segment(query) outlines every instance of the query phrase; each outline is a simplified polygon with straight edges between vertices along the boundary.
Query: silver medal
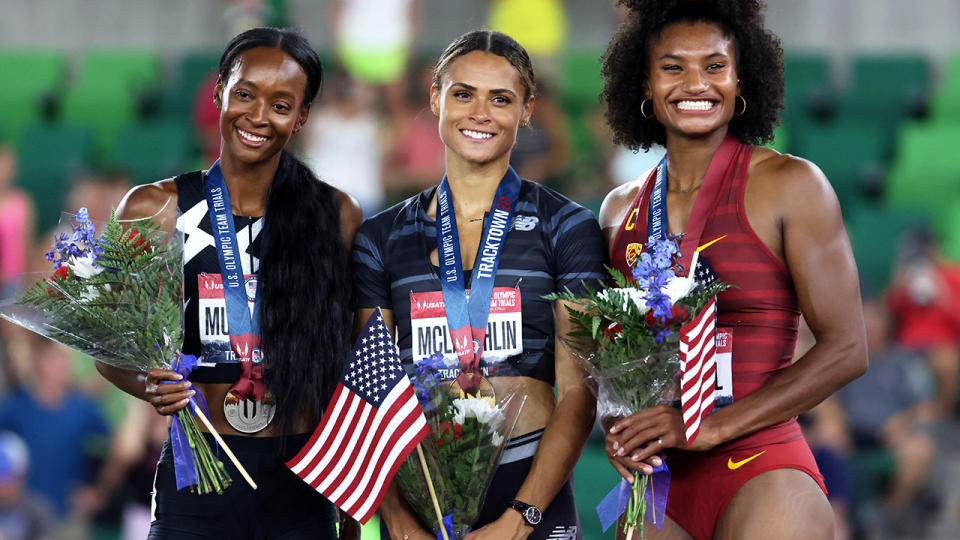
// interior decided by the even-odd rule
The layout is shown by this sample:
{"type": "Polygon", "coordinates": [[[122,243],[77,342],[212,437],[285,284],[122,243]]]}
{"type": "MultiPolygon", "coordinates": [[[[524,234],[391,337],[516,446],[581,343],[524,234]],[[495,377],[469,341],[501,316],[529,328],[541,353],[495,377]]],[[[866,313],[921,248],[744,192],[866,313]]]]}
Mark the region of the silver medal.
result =
{"type": "Polygon", "coordinates": [[[241,400],[228,393],[224,400],[223,407],[226,420],[237,431],[250,434],[258,432],[266,428],[273,419],[276,406],[272,399],[266,396],[261,401],[254,401],[249,399],[241,400]]]}

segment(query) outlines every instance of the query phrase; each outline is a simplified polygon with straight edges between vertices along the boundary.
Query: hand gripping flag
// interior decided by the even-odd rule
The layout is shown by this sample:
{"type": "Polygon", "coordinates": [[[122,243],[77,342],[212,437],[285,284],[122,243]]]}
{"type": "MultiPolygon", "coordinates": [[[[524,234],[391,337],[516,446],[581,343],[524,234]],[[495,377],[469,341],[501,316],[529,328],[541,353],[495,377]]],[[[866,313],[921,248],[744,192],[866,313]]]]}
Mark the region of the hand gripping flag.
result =
{"type": "Polygon", "coordinates": [[[399,360],[396,347],[378,310],[371,316],[356,342],[349,361],[340,378],[330,403],[308,443],[287,465],[298,476],[360,523],[365,523],[375,512],[396,470],[406,457],[428,433],[427,423],[413,389],[399,360]]]}
{"type": "Polygon", "coordinates": [[[714,401],[714,393],[716,370],[715,353],[716,331],[716,297],[704,306],[696,317],[682,327],[680,338],[681,368],[681,410],[685,426],[685,433],[688,445],[692,442],[698,434],[702,418],[712,410],[714,401]]]}

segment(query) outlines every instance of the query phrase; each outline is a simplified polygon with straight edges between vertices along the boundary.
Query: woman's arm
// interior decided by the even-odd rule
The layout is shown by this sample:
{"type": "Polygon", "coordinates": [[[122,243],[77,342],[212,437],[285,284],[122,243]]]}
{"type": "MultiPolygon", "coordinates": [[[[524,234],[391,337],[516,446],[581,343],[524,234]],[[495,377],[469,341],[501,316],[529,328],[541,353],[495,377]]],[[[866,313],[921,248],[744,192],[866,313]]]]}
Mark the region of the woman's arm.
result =
{"type": "MultiPolygon", "coordinates": [[[[747,198],[748,216],[752,205],[772,209],[773,226],[750,222],[762,237],[764,230],[779,231],[780,242],[765,242],[775,254],[781,254],[790,272],[801,310],[816,339],[816,344],[792,365],[784,369],[762,387],[704,419],[700,433],[690,450],[705,450],[790,418],[808,410],[863,373],[867,367],[866,342],[857,272],[837,199],[823,174],[809,162],[788,156],[778,156],[756,166],[757,186],[747,198]]],[[[659,406],[641,412],[615,424],[608,436],[608,451],[642,460],[666,447],[687,448],[680,412],[666,406],[659,406]],[[646,448],[636,449],[647,442],[646,448]]],[[[765,212],[755,212],[758,219],[763,220],[765,212]]]]}
{"type": "MultiPolygon", "coordinates": [[[[146,373],[124,370],[96,360],[95,365],[101,375],[120,389],[136,398],[149,402],[161,415],[170,415],[185,407],[195,392],[188,389],[190,385],[189,381],[182,381],[182,376],[172,370],[152,369],[146,373]],[[160,384],[164,381],[180,381],[172,383],[160,384]]],[[[122,221],[151,218],[165,231],[174,232],[177,214],[177,196],[176,187],[173,181],[164,181],[153,184],[137,186],[130,190],[118,206],[116,213],[118,219],[122,221]]]]}
{"type": "MultiPolygon", "coordinates": [[[[595,415],[595,399],[582,380],[580,368],[568,348],[562,340],[567,338],[571,327],[565,306],[574,306],[558,300],[554,307],[554,322],[556,330],[555,347],[556,405],[545,428],[530,470],[514,498],[543,510],[547,508],[571,475],[583,449],[593,424],[595,415]]],[[[526,538],[533,531],[518,511],[508,508],[499,519],[467,535],[468,540],[487,538],[493,540],[526,538]]]]}

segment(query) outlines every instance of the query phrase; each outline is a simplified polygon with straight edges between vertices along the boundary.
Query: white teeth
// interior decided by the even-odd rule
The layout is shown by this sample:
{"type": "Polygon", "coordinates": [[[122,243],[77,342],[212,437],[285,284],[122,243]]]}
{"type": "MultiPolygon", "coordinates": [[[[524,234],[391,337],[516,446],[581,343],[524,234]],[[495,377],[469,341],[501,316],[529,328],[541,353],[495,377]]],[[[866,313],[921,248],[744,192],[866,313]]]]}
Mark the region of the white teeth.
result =
{"type": "Polygon", "coordinates": [[[478,132],[466,129],[460,131],[467,136],[474,139],[490,139],[493,135],[489,133],[478,132]]]}
{"type": "Polygon", "coordinates": [[[237,130],[241,137],[249,141],[257,143],[266,141],[268,137],[257,136],[247,132],[241,129],[237,128],[237,130]]]}
{"type": "Polygon", "coordinates": [[[713,108],[714,104],[713,102],[704,100],[685,100],[677,103],[678,109],[683,110],[709,110],[713,108]]]}

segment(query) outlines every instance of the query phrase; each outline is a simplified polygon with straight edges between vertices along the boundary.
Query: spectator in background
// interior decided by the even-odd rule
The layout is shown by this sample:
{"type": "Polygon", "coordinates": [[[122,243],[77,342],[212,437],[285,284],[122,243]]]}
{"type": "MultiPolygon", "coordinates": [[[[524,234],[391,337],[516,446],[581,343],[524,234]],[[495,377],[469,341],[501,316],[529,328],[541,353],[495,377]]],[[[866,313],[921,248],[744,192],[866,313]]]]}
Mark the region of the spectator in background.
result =
{"type": "Polygon", "coordinates": [[[25,271],[27,252],[33,240],[34,228],[34,209],[32,201],[27,193],[14,185],[17,172],[15,150],[0,141],[0,298],[8,298],[15,294],[21,276],[25,271]]]}
{"type": "Polygon", "coordinates": [[[914,229],[904,236],[889,298],[889,310],[895,321],[895,334],[897,343],[904,348],[924,353],[937,380],[937,411],[942,416],[953,414],[957,398],[958,376],[960,369],[960,266],[946,262],[940,256],[930,231],[925,229],[914,229]]]}
{"type": "Polygon", "coordinates": [[[196,139],[199,144],[206,164],[211,164],[220,156],[220,137],[219,123],[220,111],[216,107],[214,101],[214,95],[219,74],[213,69],[210,74],[198,86],[194,96],[192,120],[196,139]]]}
{"type": "Polygon", "coordinates": [[[541,76],[538,80],[535,111],[527,128],[518,131],[517,140],[510,158],[510,163],[521,177],[530,179],[545,184],[553,184],[564,173],[569,171],[571,152],[567,122],[564,110],[556,99],[553,86],[549,80],[541,76]]]}
{"type": "Polygon", "coordinates": [[[338,57],[347,71],[355,80],[372,85],[381,90],[385,108],[390,117],[396,117],[403,109],[403,90],[402,77],[405,72],[412,43],[420,24],[420,0],[333,0],[329,19],[338,57]]]}
{"type": "Polygon", "coordinates": [[[437,120],[428,107],[429,103],[424,97],[428,95],[433,82],[433,59],[417,61],[405,77],[406,87],[404,105],[400,114],[392,123],[388,144],[386,165],[384,169],[384,178],[387,206],[404,199],[437,183],[444,173],[444,146],[437,129],[437,120]]]}
{"type": "Polygon", "coordinates": [[[837,394],[845,411],[855,446],[859,449],[880,448],[888,450],[895,459],[895,467],[884,501],[885,512],[893,522],[901,518],[909,503],[925,484],[934,452],[934,442],[930,434],[935,411],[923,358],[910,350],[891,343],[889,318],[882,304],[876,301],[869,301],[864,303],[864,320],[866,328],[870,367],[866,374],[855,380],[837,394]]]}
{"type": "Polygon", "coordinates": [[[372,88],[366,84],[355,80],[341,70],[331,70],[326,74],[325,91],[318,108],[311,113],[313,120],[305,125],[301,148],[304,161],[321,180],[348,193],[358,200],[365,215],[372,215],[382,208],[384,197],[382,173],[384,155],[380,123],[372,105],[374,96],[372,88]]]}
{"type": "Polygon", "coordinates": [[[21,438],[12,432],[0,432],[0,537],[4,540],[37,540],[47,537],[51,525],[50,512],[46,504],[28,492],[25,484],[30,462],[28,448],[21,438]]]}
{"type": "Polygon", "coordinates": [[[565,48],[567,40],[567,22],[566,11],[563,0],[492,0],[488,18],[488,27],[511,36],[524,46],[537,68],[537,78],[555,77],[558,71],[557,58],[560,52],[565,48]]]}
{"type": "Polygon", "coordinates": [[[103,456],[109,429],[96,404],[72,387],[70,361],[65,347],[45,339],[36,339],[33,344],[27,379],[22,387],[16,390],[0,403],[0,430],[11,431],[22,437],[28,448],[33,464],[27,476],[27,485],[32,492],[41,497],[50,505],[56,517],[65,521],[64,527],[80,535],[86,528],[89,517],[99,509],[109,493],[97,486],[91,486],[92,456],[103,456]]]}

